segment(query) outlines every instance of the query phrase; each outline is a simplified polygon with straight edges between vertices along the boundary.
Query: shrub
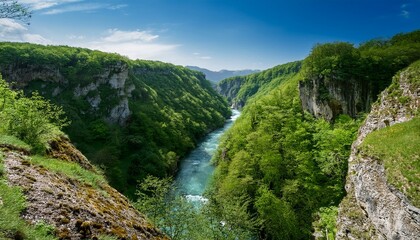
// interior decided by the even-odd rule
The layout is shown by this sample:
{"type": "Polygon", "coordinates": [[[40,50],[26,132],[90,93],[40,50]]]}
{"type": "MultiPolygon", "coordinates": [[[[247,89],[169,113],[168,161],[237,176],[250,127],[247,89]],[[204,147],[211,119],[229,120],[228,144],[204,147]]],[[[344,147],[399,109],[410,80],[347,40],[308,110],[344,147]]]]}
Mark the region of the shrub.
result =
{"type": "Polygon", "coordinates": [[[52,104],[47,100],[35,93],[30,97],[25,97],[21,91],[16,92],[9,89],[7,83],[0,77],[0,93],[3,99],[0,99],[0,120],[2,124],[0,126],[0,133],[14,136],[27,143],[32,146],[35,152],[41,152],[45,151],[48,140],[60,134],[60,129],[68,124],[67,119],[63,116],[64,112],[61,107],[52,104]]]}

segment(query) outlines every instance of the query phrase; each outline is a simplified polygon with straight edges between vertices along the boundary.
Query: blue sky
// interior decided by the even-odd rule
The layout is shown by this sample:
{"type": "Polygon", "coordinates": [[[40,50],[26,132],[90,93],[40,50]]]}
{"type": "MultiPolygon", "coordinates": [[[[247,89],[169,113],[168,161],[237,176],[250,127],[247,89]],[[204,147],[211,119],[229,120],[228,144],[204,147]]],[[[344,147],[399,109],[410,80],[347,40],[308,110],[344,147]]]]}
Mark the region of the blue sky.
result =
{"type": "Polygon", "coordinates": [[[20,22],[8,19],[0,19],[0,41],[21,41],[45,44],[78,46],[110,52],[116,52],[134,59],[138,58],[168,62],[180,65],[195,65],[213,70],[228,69],[265,69],[283,63],[306,58],[314,44],[335,41],[347,41],[357,45],[362,42],[374,38],[386,38],[398,33],[420,30],[420,0],[293,0],[287,1],[273,0],[87,0],[19,0],[33,9],[33,15],[30,26],[20,22]]]}

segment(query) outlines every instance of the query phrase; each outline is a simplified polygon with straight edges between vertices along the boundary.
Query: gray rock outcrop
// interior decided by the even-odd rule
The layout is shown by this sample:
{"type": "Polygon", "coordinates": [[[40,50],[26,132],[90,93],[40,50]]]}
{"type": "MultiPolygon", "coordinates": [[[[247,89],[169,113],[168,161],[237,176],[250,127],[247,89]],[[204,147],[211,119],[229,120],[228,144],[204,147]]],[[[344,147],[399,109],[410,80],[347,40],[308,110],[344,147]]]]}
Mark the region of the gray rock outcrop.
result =
{"type": "Polygon", "coordinates": [[[318,118],[323,118],[328,121],[330,121],[340,114],[346,114],[355,118],[360,112],[369,112],[372,101],[368,88],[358,81],[353,80],[345,81],[327,81],[322,78],[317,78],[315,79],[309,79],[299,83],[299,89],[300,97],[303,109],[309,112],[314,116],[318,118]]]}
{"type": "Polygon", "coordinates": [[[410,203],[406,196],[387,182],[385,169],[380,160],[363,152],[359,147],[368,134],[382,128],[410,120],[420,111],[420,88],[413,78],[419,78],[420,74],[419,68],[411,67],[398,74],[394,80],[393,86],[384,91],[381,95],[379,102],[373,105],[371,112],[360,129],[357,140],[353,143],[349,163],[349,167],[346,187],[347,195],[340,205],[339,211],[337,239],[420,239],[420,209],[410,203]]]}

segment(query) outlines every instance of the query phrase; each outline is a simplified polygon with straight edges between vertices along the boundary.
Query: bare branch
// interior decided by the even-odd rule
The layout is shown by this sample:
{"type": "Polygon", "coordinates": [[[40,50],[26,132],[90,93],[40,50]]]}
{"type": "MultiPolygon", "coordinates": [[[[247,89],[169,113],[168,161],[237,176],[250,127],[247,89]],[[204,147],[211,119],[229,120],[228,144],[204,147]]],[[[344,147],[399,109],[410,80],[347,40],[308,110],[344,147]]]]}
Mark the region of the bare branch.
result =
{"type": "Polygon", "coordinates": [[[29,20],[31,17],[31,12],[28,7],[23,5],[23,4],[18,3],[18,1],[14,0],[0,0],[0,18],[9,18],[19,20],[26,23],[27,24],[29,24],[29,20]]]}

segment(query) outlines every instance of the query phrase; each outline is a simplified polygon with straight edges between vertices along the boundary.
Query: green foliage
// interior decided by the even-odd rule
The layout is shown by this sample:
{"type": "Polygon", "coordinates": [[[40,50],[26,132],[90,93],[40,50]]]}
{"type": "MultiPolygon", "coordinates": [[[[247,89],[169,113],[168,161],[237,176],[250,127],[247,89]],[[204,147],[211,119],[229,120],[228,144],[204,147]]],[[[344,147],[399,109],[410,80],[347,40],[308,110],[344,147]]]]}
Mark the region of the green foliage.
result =
{"type": "Polygon", "coordinates": [[[298,235],[298,222],[295,214],[293,210],[288,202],[278,198],[265,186],[259,189],[258,194],[259,195],[255,204],[258,213],[260,217],[264,222],[264,227],[268,235],[273,239],[296,239],[298,235]]]}
{"type": "Polygon", "coordinates": [[[385,168],[388,182],[405,194],[412,202],[416,206],[420,206],[420,147],[420,118],[418,117],[405,123],[401,123],[375,131],[369,134],[362,143],[361,148],[368,155],[377,157],[381,161],[383,161],[385,168]]]}
{"type": "Polygon", "coordinates": [[[316,214],[316,218],[318,218],[318,220],[313,223],[313,227],[317,232],[323,234],[318,238],[321,239],[335,239],[336,231],[337,231],[336,226],[337,217],[338,213],[338,209],[335,205],[330,207],[323,207],[319,209],[319,210],[316,214]]]}
{"type": "Polygon", "coordinates": [[[303,67],[303,76],[306,81],[315,78],[320,78],[326,81],[357,82],[364,87],[364,91],[369,91],[369,95],[375,100],[378,94],[390,84],[392,78],[396,72],[409,65],[420,58],[420,30],[404,34],[399,34],[388,40],[382,40],[374,39],[362,44],[357,49],[351,43],[338,42],[334,43],[318,44],[314,46],[309,56],[304,60],[303,67]]]}
{"type": "Polygon", "coordinates": [[[301,76],[297,75],[287,79],[268,93],[254,98],[247,103],[240,117],[226,134],[220,145],[217,156],[213,160],[217,165],[211,190],[211,200],[224,206],[220,211],[232,207],[243,199],[242,204],[248,203],[246,216],[237,216],[237,221],[244,221],[255,216],[260,229],[260,238],[277,239],[305,239],[310,238],[314,214],[322,207],[337,206],[345,193],[344,186],[347,167],[347,157],[359,123],[347,116],[341,116],[333,123],[317,120],[302,111],[296,86],[301,76]]]}
{"type": "MultiPolygon", "coordinates": [[[[161,177],[173,174],[177,167],[179,159],[186,155],[206,133],[223,125],[230,112],[224,99],[216,93],[203,74],[182,67],[164,63],[138,60],[132,61],[119,55],[85,49],[62,46],[45,46],[23,43],[0,43],[0,70],[9,82],[16,82],[14,86],[20,88],[28,95],[35,91],[62,107],[71,123],[63,129],[82,152],[95,164],[103,168],[112,186],[129,196],[133,197],[136,183],[150,174],[161,177]],[[127,96],[130,114],[127,120],[118,124],[109,120],[112,109],[125,100],[127,96]],[[120,90],[110,83],[114,76],[125,80],[125,84],[120,90]],[[36,74],[37,77],[17,74],[19,69],[36,74]],[[95,99],[100,99],[96,106],[91,106],[95,99]],[[88,89],[85,93],[81,89],[88,89]]],[[[0,108],[2,103],[0,98],[0,108]]]]}
{"type": "Polygon", "coordinates": [[[218,89],[220,89],[221,94],[225,96],[230,103],[234,103],[233,102],[245,104],[248,100],[250,98],[255,96],[257,98],[259,94],[261,96],[268,93],[271,90],[280,84],[284,80],[289,78],[298,73],[302,65],[302,61],[297,61],[280,65],[266,70],[261,72],[252,74],[245,76],[241,76],[229,78],[225,79],[218,83],[218,89]]]}
{"type": "Polygon", "coordinates": [[[207,203],[201,206],[189,201],[184,197],[176,195],[170,178],[159,179],[152,176],[147,176],[144,181],[140,183],[136,193],[138,197],[135,206],[142,212],[146,214],[149,219],[167,235],[172,239],[195,239],[199,240],[216,239],[253,239],[247,228],[252,221],[240,222],[239,220],[244,218],[237,218],[238,215],[246,213],[245,209],[240,206],[225,210],[228,214],[220,215],[219,207],[225,206],[216,206],[211,203],[207,203]]]}
{"type": "Polygon", "coordinates": [[[303,67],[305,76],[307,78],[314,78],[319,77],[328,79],[333,80],[351,80],[353,72],[360,57],[359,51],[353,47],[353,45],[349,43],[338,42],[336,43],[317,44],[312,50],[311,54],[305,59],[303,67]]]}
{"type": "Polygon", "coordinates": [[[44,223],[39,223],[33,227],[20,218],[20,216],[26,205],[26,201],[21,189],[17,187],[12,187],[7,184],[5,179],[2,174],[3,170],[3,157],[0,151],[0,239],[23,239],[38,240],[57,239],[52,235],[54,234],[53,227],[44,223]]]}
{"type": "Polygon", "coordinates": [[[62,108],[52,104],[47,100],[35,93],[30,97],[25,97],[22,92],[16,92],[9,89],[7,83],[0,77],[0,92],[3,99],[0,100],[0,119],[2,123],[0,126],[0,133],[14,136],[32,146],[35,152],[41,153],[45,151],[48,141],[60,134],[60,129],[68,124],[64,115],[62,108]]]}

